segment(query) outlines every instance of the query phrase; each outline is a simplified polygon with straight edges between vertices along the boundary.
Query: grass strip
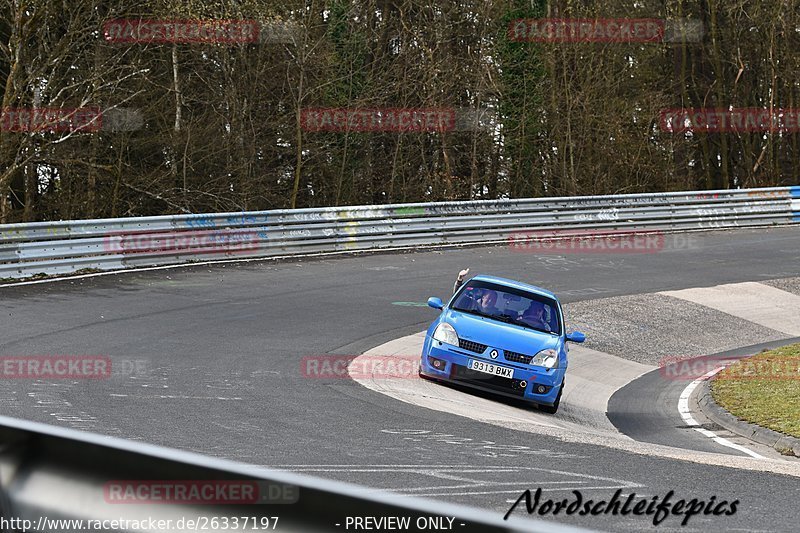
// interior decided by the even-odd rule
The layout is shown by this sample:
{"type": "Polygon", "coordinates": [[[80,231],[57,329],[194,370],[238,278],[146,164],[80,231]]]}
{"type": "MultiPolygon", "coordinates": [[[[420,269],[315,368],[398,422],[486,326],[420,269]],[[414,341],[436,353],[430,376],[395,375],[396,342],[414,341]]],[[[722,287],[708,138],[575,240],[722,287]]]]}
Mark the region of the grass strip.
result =
{"type": "Polygon", "coordinates": [[[772,350],[765,351],[751,357],[740,360],[719,373],[711,383],[712,396],[717,403],[738,418],[784,434],[800,438],[800,343],[772,350]]]}

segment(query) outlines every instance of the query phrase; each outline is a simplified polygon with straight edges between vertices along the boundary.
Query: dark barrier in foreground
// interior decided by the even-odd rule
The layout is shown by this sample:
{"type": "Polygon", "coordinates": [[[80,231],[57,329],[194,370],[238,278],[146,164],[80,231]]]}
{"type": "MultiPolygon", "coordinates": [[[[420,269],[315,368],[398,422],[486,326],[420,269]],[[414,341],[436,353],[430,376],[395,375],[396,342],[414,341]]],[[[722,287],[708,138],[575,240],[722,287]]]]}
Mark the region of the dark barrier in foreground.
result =
{"type": "Polygon", "coordinates": [[[452,523],[450,530],[462,532],[578,532],[582,530],[537,520],[514,518],[507,521],[491,512],[424,499],[404,497],[339,482],[241,464],[180,451],[0,416],[0,527],[5,531],[165,531],[271,530],[287,532],[343,531],[355,529],[358,520],[376,530],[387,530],[407,523],[406,532],[452,523]]]}

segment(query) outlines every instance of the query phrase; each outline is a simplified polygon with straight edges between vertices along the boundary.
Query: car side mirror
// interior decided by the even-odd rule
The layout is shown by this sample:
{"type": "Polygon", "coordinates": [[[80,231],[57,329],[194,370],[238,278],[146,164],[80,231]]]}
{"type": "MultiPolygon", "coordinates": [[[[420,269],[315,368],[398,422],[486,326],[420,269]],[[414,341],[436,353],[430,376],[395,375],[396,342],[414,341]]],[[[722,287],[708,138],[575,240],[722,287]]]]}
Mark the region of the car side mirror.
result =
{"type": "Polygon", "coordinates": [[[575,332],[567,333],[566,340],[577,343],[583,343],[587,337],[582,332],[576,331],[575,332]]]}
{"type": "Polygon", "coordinates": [[[444,305],[441,299],[437,297],[430,297],[427,301],[428,306],[432,307],[433,308],[441,310],[444,306],[444,305]]]}

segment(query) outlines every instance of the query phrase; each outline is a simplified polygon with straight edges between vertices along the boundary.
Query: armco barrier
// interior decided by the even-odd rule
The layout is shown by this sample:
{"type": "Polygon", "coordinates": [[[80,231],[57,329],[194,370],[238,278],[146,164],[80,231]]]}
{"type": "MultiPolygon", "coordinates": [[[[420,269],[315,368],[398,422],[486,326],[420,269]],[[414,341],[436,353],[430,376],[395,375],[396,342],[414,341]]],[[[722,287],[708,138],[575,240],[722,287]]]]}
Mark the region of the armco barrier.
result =
{"type": "MultiPolygon", "coordinates": [[[[3,531],[148,531],[171,532],[232,530],[297,532],[344,531],[347,517],[406,517],[415,525],[418,519],[448,517],[454,518],[452,530],[468,532],[532,532],[579,533],[585,530],[527,517],[524,508],[504,522],[501,514],[438,501],[397,495],[344,483],[201,456],[196,454],[0,416],[0,517],[4,522],[3,531]],[[164,488],[178,486],[208,487],[255,486],[261,497],[245,501],[231,492],[169,493],[164,488]],[[141,486],[152,488],[146,494],[137,489],[141,486]],[[187,520],[195,520],[194,527],[187,527],[187,520]]],[[[418,527],[409,527],[406,531],[419,531],[418,527]]]]}
{"type": "Polygon", "coordinates": [[[570,235],[598,233],[691,230],[800,223],[800,186],[791,187],[599,196],[404,204],[149,217],[69,221],[0,225],[0,278],[23,278],[41,274],[66,274],[85,269],[110,270],[194,262],[225,258],[250,258],[488,242],[514,238],[524,232],[569,231],[570,235]]]}

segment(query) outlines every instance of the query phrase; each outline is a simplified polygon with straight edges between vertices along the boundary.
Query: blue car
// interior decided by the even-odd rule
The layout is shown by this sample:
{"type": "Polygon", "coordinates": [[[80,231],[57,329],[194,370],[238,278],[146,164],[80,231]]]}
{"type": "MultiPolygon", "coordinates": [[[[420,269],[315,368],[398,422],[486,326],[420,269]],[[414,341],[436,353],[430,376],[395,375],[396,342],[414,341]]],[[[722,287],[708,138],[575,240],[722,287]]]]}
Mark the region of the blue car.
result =
{"type": "Polygon", "coordinates": [[[586,336],[579,332],[566,333],[561,306],[556,296],[550,292],[535,286],[497,277],[478,275],[464,283],[445,306],[440,298],[430,297],[427,305],[443,311],[427,330],[421,358],[420,373],[421,377],[461,384],[509,397],[525,400],[535,404],[544,412],[555,413],[558,409],[563,390],[568,362],[567,341],[582,343],[586,336]]]}

